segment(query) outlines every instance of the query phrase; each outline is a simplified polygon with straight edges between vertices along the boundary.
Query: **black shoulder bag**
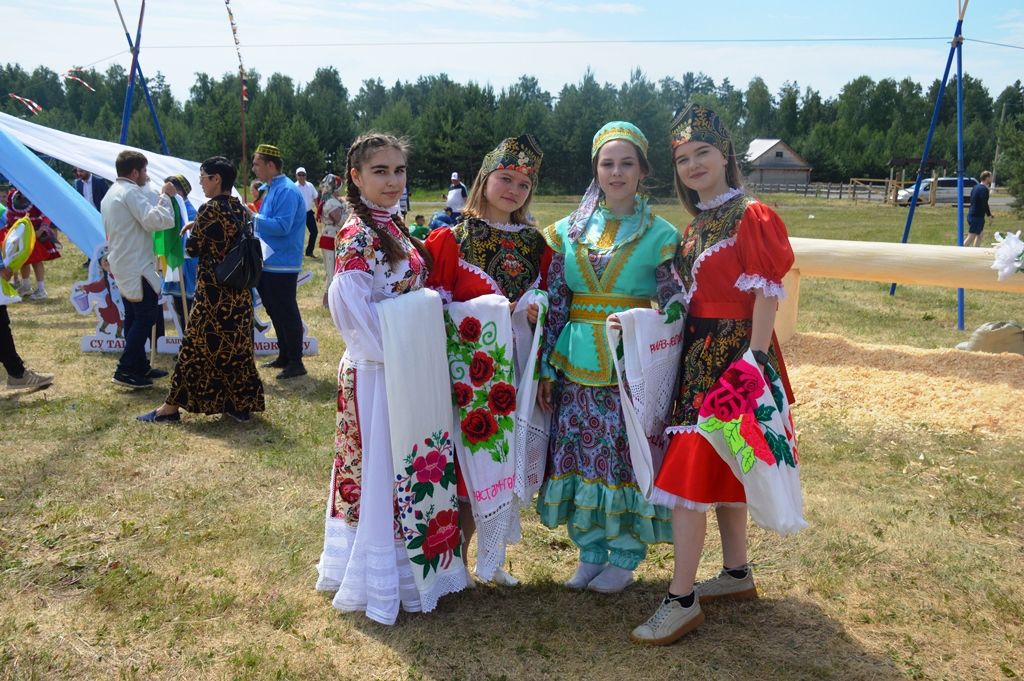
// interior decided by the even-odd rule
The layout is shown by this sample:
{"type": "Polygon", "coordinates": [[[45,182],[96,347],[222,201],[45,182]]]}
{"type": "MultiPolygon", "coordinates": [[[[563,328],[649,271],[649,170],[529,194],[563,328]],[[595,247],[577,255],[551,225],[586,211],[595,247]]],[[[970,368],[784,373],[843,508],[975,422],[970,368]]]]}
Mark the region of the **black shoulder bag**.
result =
{"type": "Polygon", "coordinates": [[[216,277],[219,282],[230,288],[244,290],[255,287],[259,282],[263,265],[262,251],[260,240],[254,235],[251,221],[247,216],[243,215],[240,220],[241,224],[238,233],[222,261],[215,268],[216,277]]]}

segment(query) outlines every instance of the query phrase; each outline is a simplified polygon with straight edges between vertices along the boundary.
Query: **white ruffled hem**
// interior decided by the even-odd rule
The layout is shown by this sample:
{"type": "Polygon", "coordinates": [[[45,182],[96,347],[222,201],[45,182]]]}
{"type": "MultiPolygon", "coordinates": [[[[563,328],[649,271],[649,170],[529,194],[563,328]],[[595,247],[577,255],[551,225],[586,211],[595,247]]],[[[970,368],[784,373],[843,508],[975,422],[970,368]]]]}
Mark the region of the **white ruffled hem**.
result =
{"type": "Polygon", "coordinates": [[[651,503],[672,509],[679,508],[705,513],[708,511],[718,507],[746,507],[746,502],[719,502],[705,503],[693,501],[673,494],[655,486],[650,499],[651,503]]]}
{"type": "Polygon", "coordinates": [[[695,425],[687,425],[683,426],[672,426],[665,429],[663,433],[667,436],[670,436],[678,434],[698,432],[698,427],[695,425]]]}
{"type": "Polygon", "coordinates": [[[738,290],[746,292],[752,291],[758,289],[762,290],[766,297],[773,298],[780,300],[785,299],[785,290],[782,282],[776,282],[769,280],[763,276],[750,274],[741,274],[737,279],[734,285],[738,290]]]}

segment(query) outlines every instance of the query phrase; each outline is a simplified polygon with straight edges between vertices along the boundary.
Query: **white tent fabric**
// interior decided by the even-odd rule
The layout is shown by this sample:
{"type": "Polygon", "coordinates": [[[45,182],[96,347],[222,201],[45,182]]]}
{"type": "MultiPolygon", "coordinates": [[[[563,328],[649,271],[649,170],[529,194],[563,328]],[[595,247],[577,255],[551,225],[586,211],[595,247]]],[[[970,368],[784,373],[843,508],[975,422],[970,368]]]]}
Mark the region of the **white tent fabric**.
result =
{"type": "Polygon", "coordinates": [[[56,130],[0,112],[0,128],[32,150],[75,166],[112,182],[116,179],[115,160],[120,151],[131,149],[142,152],[148,159],[148,173],[154,189],[158,191],[164,177],[181,174],[191,183],[192,190],[188,197],[196,208],[206,201],[198,182],[200,163],[193,161],[159,154],[125,145],[94,139],[56,130]]]}

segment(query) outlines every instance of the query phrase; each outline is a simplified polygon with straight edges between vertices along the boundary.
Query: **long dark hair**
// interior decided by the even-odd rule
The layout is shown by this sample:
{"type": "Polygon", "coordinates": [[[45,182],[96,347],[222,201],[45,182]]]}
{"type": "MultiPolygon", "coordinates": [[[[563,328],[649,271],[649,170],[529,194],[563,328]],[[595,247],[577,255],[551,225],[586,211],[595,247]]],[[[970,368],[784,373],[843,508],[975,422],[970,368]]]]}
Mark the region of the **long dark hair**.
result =
{"type": "MultiPolygon", "coordinates": [[[[389,134],[370,132],[357,138],[349,148],[346,158],[346,198],[353,211],[379,238],[386,263],[393,264],[406,259],[408,255],[401,243],[386,230],[376,224],[369,208],[361,199],[361,191],[352,178],[352,169],[361,170],[362,165],[376,152],[385,148],[393,148],[401,152],[404,157],[408,157],[409,145],[405,140],[389,134]]],[[[433,260],[421,241],[411,235],[400,214],[391,214],[392,220],[415,247],[429,267],[433,265],[433,260]]]]}

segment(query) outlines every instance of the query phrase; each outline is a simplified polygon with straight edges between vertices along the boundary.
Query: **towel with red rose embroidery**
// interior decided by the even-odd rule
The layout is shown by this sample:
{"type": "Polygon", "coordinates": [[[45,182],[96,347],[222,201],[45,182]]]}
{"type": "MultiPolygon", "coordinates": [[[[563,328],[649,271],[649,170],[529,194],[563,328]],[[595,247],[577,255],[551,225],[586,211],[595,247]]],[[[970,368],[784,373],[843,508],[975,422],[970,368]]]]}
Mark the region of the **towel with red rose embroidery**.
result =
{"type": "Polygon", "coordinates": [[[799,479],[799,463],[793,419],[780,376],[769,364],[762,374],[749,348],[744,356],[729,366],[706,395],[698,412],[697,431],[712,445],[743,485],[751,518],[760,526],[783,535],[796,532],[808,526],[802,514],[802,497],[799,479]]]}
{"type": "Polygon", "coordinates": [[[478,532],[477,575],[488,582],[505,561],[506,545],[520,539],[519,508],[514,492],[516,473],[515,459],[512,455],[517,391],[513,361],[513,336],[509,301],[504,296],[489,294],[464,302],[452,303],[447,307],[448,359],[454,397],[456,444],[459,466],[465,480],[478,532]]]}
{"type": "Polygon", "coordinates": [[[423,611],[432,611],[440,597],[464,589],[469,583],[461,553],[461,538],[458,517],[454,455],[451,434],[451,416],[446,365],[444,318],[440,296],[427,288],[383,300],[378,306],[383,344],[388,415],[398,521],[423,611]],[[408,351],[410,338],[416,338],[416,353],[408,351]]]}

